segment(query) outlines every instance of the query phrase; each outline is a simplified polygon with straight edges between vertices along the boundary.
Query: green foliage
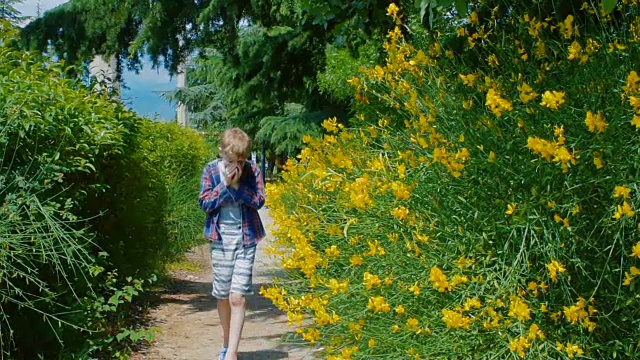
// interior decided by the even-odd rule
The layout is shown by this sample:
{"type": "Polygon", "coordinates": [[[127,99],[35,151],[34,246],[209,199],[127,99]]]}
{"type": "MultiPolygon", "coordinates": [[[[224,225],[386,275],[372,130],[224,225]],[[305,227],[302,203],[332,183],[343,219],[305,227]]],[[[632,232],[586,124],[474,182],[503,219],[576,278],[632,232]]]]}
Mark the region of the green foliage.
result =
{"type": "Polygon", "coordinates": [[[608,14],[595,2],[573,8],[571,2],[547,19],[550,1],[485,9],[492,2],[471,2],[469,16],[435,24],[436,34],[412,28],[412,42],[397,27],[386,40],[387,60],[383,66],[364,69],[353,81],[358,107],[353,129],[341,129],[333,120],[322,123],[328,135],[310,141],[283,175],[283,183],[268,187],[269,206],[278,226],[274,231],[281,244],[280,255],[292,278],[262,292],[306,328],[297,331],[306,340],[324,348],[330,359],[417,358],[585,358],[602,359],[638,357],[640,329],[640,231],[637,211],[640,206],[637,177],[639,171],[640,79],[638,72],[640,9],[638,2],[627,2],[608,14]],[[540,15],[530,12],[540,4],[540,15]]]}
{"type": "Polygon", "coordinates": [[[315,136],[319,136],[321,133],[320,122],[328,116],[328,114],[320,111],[311,113],[307,112],[301,104],[286,104],[284,116],[269,116],[262,119],[259,125],[260,130],[256,133],[256,143],[266,142],[276,155],[283,155],[294,156],[300,149],[304,135],[315,136]]]}
{"type": "Polygon", "coordinates": [[[135,331],[127,323],[132,300],[141,293],[143,284],[164,264],[198,241],[201,223],[195,214],[200,212],[196,202],[198,187],[195,178],[210,153],[203,140],[194,130],[181,128],[174,124],[156,123],[141,119],[107,96],[93,93],[78,80],[68,77],[68,71],[59,63],[16,47],[16,29],[3,21],[0,25],[0,136],[0,296],[0,351],[15,359],[51,358],[63,353],[70,359],[82,348],[87,355],[101,353],[101,357],[124,356],[129,343],[149,334],[135,331]]]}
{"type": "MultiPolygon", "coordinates": [[[[132,138],[126,153],[109,161],[119,166],[103,170],[99,175],[109,190],[103,194],[98,194],[90,200],[90,208],[95,210],[108,209],[103,215],[91,221],[93,227],[98,233],[97,243],[110,255],[112,263],[124,275],[134,275],[147,276],[154,272],[161,270],[162,265],[184,251],[184,242],[176,242],[176,237],[185,237],[176,223],[177,212],[190,195],[192,200],[197,198],[197,183],[193,183],[194,178],[206,161],[209,152],[202,138],[194,130],[182,128],[174,123],[154,122],[146,120],[140,121],[136,136],[132,138]],[[186,183],[192,186],[192,190],[181,194],[186,183]]],[[[197,208],[197,203],[187,202],[185,206],[195,212],[197,208]]]]}
{"type": "Polygon", "coordinates": [[[366,43],[370,37],[385,31],[391,23],[384,15],[388,1],[363,1],[345,6],[340,2],[321,3],[289,0],[267,1],[160,1],[150,2],[131,0],[125,2],[73,0],[30,24],[23,32],[26,42],[44,51],[52,43],[56,52],[72,63],[85,60],[97,53],[116,54],[122,63],[134,68],[139,63],[141,52],[148,54],[156,66],[162,61],[174,73],[186,54],[199,50],[210,58],[199,63],[216,76],[193,74],[197,79],[191,83],[195,88],[179,92],[169,97],[185,101],[195,113],[194,122],[203,128],[211,122],[226,122],[244,127],[251,135],[256,134],[259,120],[282,113],[285,103],[301,103],[311,112],[322,111],[336,115],[344,112],[348,104],[319,92],[316,75],[325,69],[325,45],[333,43],[355,49],[366,43]],[[203,49],[216,49],[214,54],[203,49]],[[243,20],[249,26],[239,26],[243,20]],[[116,16],[104,16],[112,12],[116,16]]]}
{"type": "Polygon", "coordinates": [[[22,14],[14,7],[18,4],[22,4],[25,0],[0,0],[0,20],[6,20],[15,25],[17,25],[22,21],[26,18],[20,15],[22,14]]]}
{"type": "Polygon", "coordinates": [[[136,310],[135,299],[143,293],[145,286],[153,284],[156,280],[155,275],[145,280],[135,279],[131,277],[123,279],[114,271],[106,271],[102,266],[94,266],[91,270],[92,281],[95,289],[79,300],[79,311],[74,314],[78,323],[82,324],[81,336],[69,339],[58,358],[71,359],[100,359],[104,358],[115,359],[127,359],[131,345],[144,341],[153,341],[158,331],[154,328],[148,329],[137,329],[136,319],[131,317],[131,312],[136,310]]]}
{"type": "Polygon", "coordinates": [[[579,0],[556,2],[549,0],[531,2],[527,1],[521,1],[517,2],[501,0],[495,0],[480,2],[465,0],[415,0],[415,5],[420,11],[420,19],[422,23],[427,23],[430,28],[434,26],[434,22],[442,22],[443,18],[446,23],[451,23],[451,11],[454,10],[458,16],[467,16],[469,9],[469,5],[474,6],[479,13],[485,12],[489,12],[494,9],[499,9],[505,16],[507,13],[503,11],[512,7],[521,8],[525,8],[543,18],[550,16],[564,17],[571,11],[579,8],[585,3],[594,8],[601,6],[605,13],[611,13],[617,6],[618,2],[614,0],[587,1],[579,0]]]}
{"type": "Polygon", "coordinates": [[[356,59],[353,53],[347,49],[337,47],[329,44],[326,48],[326,66],[324,70],[318,74],[317,79],[318,87],[321,92],[330,94],[333,97],[345,102],[351,99],[353,95],[353,91],[349,85],[348,81],[356,74],[361,66],[370,67],[381,62],[382,58],[381,49],[374,40],[369,44],[359,47],[356,59]]]}

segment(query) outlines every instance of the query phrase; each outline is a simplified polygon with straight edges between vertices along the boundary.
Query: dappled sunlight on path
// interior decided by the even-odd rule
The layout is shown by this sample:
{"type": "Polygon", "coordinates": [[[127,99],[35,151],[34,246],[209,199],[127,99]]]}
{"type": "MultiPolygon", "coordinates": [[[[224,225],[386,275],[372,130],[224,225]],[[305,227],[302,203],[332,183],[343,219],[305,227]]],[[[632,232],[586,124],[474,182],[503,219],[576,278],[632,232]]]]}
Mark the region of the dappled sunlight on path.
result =
{"type": "MultiPolygon", "coordinates": [[[[222,335],[214,298],[210,295],[212,277],[208,244],[195,249],[187,254],[187,260],[197,266],[195,271],[177,270],[172,273],[173,280],[171,285],[158,293],[157,305],[149,313],[150,326],[161,329],[161,333],[151,345],[140,350],[130,358],[134,360],[202,360],[217,359],[217,355],[222,343],[222,335]]],[[[287,315],[275,308],[271,302],[259,295],[259,287],[269,285],[274,277],[282,277],[282,270],[264,253],[264,249],[271,239],[270,234],[258,247],[254,272],[254,295],[248,297],[246,319],[240,349],[239,360],[314,359],[313,352],[295,340],[291,340],[294,329],[287,325],[287,315]]],[[[272,221],[266,208],[260,211],[265,227],[269,228],[272,221]]]]}

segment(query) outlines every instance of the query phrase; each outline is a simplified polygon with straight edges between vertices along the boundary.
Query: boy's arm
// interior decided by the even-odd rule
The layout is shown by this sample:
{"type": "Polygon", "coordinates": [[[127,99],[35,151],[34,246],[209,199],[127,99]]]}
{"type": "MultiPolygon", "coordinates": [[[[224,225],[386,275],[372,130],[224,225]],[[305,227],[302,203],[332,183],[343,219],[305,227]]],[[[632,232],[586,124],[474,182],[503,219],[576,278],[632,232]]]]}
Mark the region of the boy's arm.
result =
{"type": "Polygon", "coordinates": [[[251,166],[255,180],[255,188],[249,185],[253,184],[240,184],[239,188],[235,192],[235,198],[241,200],[244,204],[257,210],[261,208],[264,204],[265,200],[264,185],[262,175],[260,170],[255,164],[251,163],[251,166]]]}
{"type": "Polygon", "coordinates": [[[201,179],[200,186],[199,204],[202,209],[207,212],[213,212],[232,199],[233,195],[230,190],[224,182],[220,180],[220,175],[217,171],[217,164],[211,163],[204,168],[201,179]]]}

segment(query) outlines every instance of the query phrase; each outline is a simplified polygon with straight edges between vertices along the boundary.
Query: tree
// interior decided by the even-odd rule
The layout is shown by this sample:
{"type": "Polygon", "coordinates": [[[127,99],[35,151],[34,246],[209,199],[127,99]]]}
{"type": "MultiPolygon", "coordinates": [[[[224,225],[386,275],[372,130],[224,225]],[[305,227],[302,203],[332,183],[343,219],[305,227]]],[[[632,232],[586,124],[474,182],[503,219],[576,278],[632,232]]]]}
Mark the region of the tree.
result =
{"type": "MultiPolygon", "coordinates": [[[[131,69],[139,68],[142,55],[150,56],[154,66],[165,66],[173,75],[186,56],[199,55],[196,68],[189,73],[190,87],[165,96],[184,102],[196,114],[192,119],[204,126],[211,122],[240,125],[253,136],[268,123],[271,133],[261,132],[261,139],[276,145],[286,129],[277,129],[277,123],[292,131],[288,139],[298,139],[302,136],[296,129],[306,129],[310,123],[318,124],[318,119],[334,116],[347,117],[351,100],[347,97],[336,98],[332,92],[320,88],[317,76],[325,71],[328,44],[347,50],[357,59],[359,50],[372,36],[382,37],[394,23],[385,13],[390,0],[342,1],[316,2],[308,0],[151,0],[72,0],[30,24],[24,30],[25,42],[43,51],[51,44],[56,53],[71,63],[81,62],[97,54],[114,54],[131,69]],[[300,105],[294,113],[289,112],[288,104],[300,105]],[[299,125],[291,126],[292,121],[299,121],[299,125]]],[[[407,11],[415,11],[411,3],[407,11]]]]}
{"type": "Polygon", "coordinates": [[[7,20],[13,24],[16,25],[27,19],[27,17],[21,16],[21,12],[16,9],[14,5],[20,4],[24,2],[24,0],[0,0],[0,19],[7,20]]]}

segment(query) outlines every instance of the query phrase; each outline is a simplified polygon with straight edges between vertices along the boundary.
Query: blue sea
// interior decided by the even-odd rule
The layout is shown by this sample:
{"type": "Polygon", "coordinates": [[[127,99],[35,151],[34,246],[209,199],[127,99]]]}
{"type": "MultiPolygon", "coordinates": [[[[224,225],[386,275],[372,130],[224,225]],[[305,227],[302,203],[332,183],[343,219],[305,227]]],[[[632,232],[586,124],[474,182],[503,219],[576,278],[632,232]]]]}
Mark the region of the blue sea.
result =
{"type": "Polygon", "coordinates": [[[167,71],[163,69],[151,69],[151,63],[143,63],[143,70],[136,74],[133,72],[126,72],[124,75],[124,86],[121,93],[122,100],[125,105],[140,115],[162,121],[172,121],[176,119],[176,104],[168,101],[160,95],[161,92],[175,90],[176,88],[176,77],[170,78],[167,71]]]}

